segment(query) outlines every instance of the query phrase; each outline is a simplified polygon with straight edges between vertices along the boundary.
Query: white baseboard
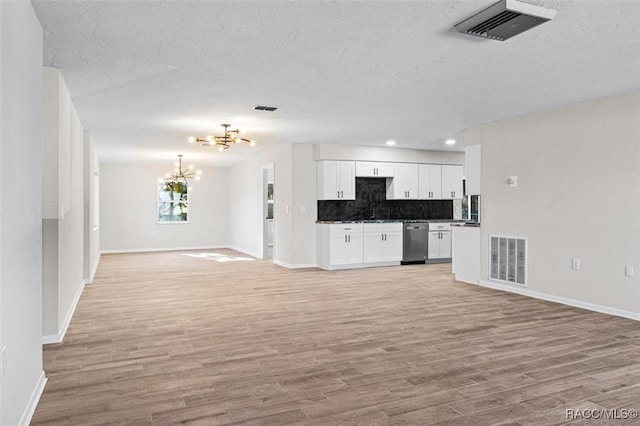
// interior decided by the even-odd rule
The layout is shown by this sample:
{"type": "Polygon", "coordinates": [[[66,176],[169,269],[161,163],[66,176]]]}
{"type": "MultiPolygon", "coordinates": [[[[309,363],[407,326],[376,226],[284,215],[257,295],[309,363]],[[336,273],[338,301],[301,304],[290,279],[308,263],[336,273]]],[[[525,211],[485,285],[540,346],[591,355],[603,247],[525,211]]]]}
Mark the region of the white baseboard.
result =
{"type": "Polygon", "coordinates": [[[640,320],[640,313],[633,312],[601,305],[594,304],[587,302],[533,291],[521,286],[511,286],[507,284],[500,283],[489,281],[480,280],[479,283],[470,283],[493,289],[505,291],[522,295],[548,301],[559,303],[575,307],[597,312],[621,317],[634,320],[640,320]]]}
{"type": "Polygon", "coordinates": [[[101,250],[101,254],[113,254],[134,253],[153,252],[176,251],[199,250],[203,250],[224,249],[230,247],[224,246],[199,246],[195,247],[183,247],[161,248],[132,249],[105,250],[101,250]]]}
{"type": "Polygon", "coordinates": [[[31,395],[19,422],[19,426],[28,426],[30,423],[37,407],[37,405],[44,390],[47,380],[45,376],[45,372],[41,370],[41,374],[31,395]]]}
{"type": "Polygon", "coordinates": [[[325,270],[335,270],[356,269],[376,267],[401,266],[400,261],[388,261],[386,262],[373,262],[352,264],[338,265],[330,265],[316,266],[325,270]]]}
{"type": "Polygon", "coordinates": [[[80,285],[74,297],[74,299],[68,311],[63,323],[60,328],[57,335],[46,335],[42,337],[42,345],[51,344],[56,344],[62,342],[68,328],[82,293],[87,282],[86,280],[83,280],[80,285]]]}
{"type": "Polygon", "coordinates": [[[305,264],[291,264],[274,259],[273,258],[273,263],[280,266],[290,269],[311,268],[317,267],[317,264],[313,263],[305,264]]]}
{"type": "Polygon", "coordinates": [[[233,250],[250,256],[254,257],[258,259],[262,259],[262,254],[253,252],[248,250],[233,246],[228,246],[226,247],[219,247],[221,248],[225,248],[233,250]]]}

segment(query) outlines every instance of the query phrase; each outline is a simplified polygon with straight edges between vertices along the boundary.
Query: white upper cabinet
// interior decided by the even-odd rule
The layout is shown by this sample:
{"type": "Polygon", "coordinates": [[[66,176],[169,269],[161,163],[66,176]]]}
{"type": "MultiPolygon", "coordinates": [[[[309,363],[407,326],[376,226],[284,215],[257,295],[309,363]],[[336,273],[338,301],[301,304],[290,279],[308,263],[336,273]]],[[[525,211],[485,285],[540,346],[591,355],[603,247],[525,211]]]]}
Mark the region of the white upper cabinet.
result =
{"type": "Polygon", "coordinates": [[[396,163],[394,166],[394,177],[387,182],[387,199],[418,199],[418,164],[402,163],[396,163]]]}
{"type": "Polygon", "coordinates": [[[463,197],[462,190],[462,166],[456,165],[442,165],[442,199],[455,199],[463,197]]]}
{"type": "Polygon", "coordinates": [[[317,196],[318,200],[355,200],[355,162],[351,161],[318,161],[316,166],[317,168],[317,196]]]}
{"type": "Polygon", "coordinates": [[[419,192],[418,199],[442,199],[442,165],[423,164],[419,164],[419,192]]]}
{"type": "Polygon", "coordinates": [[[361,162],[357,161],[356,164],[356,173],[355,171],[357,177],[394,177],[394,164],[390,163],[366,162],[361,162]]]}

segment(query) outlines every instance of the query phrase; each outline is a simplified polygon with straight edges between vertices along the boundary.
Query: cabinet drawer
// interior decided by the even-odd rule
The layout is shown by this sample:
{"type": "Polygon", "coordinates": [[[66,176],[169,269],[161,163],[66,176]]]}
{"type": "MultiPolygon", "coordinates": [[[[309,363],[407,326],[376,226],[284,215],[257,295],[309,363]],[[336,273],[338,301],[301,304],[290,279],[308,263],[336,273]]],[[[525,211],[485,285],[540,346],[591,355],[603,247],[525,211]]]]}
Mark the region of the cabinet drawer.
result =
{"type": "Polygon", "coordinates": [[[451,229],[451,224],[447,222],[447,223],[430,222],[429,225],[429,231],[450,231],[451,229]]]}
{"type": "Polygon", "coordinates": [[[362,233],[363,229],[363,223],[349,223],[347,224],[330,224],[330,234],[343,233],[362,233]]]}
{"type": "Polygon", "coordinates": [[[392,223],[384,223],[384,232],[390,233],[391,232],[402,232],[403,230],[403,223],[401,222],[394,222],[392,223]]]}

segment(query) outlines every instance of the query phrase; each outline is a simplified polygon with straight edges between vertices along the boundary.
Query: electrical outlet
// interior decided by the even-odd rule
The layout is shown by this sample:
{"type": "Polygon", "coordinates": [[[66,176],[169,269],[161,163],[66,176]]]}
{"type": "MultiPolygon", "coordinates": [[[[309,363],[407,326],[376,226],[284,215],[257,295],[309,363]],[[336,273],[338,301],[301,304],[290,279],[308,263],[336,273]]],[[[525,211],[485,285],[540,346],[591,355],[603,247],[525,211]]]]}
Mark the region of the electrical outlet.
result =
{"type": "Polygon", "coordinates": [[[634,269],[633,265],[625,265],[625,276],[628,277],[633,277],[634,273],[634,269]]]}
{"type": "Polygon", "coordinates": [[[6,364],[6,347],[2,347],[2,349],[0,349],[0,379],[1,381],[5,374],[6,364]]]}
{"type": "Polygon", "coordinates": [[[572,269],[575,270],[580,270],[580,259],[578,258],[573,258],[572,261],[572,269]]]}

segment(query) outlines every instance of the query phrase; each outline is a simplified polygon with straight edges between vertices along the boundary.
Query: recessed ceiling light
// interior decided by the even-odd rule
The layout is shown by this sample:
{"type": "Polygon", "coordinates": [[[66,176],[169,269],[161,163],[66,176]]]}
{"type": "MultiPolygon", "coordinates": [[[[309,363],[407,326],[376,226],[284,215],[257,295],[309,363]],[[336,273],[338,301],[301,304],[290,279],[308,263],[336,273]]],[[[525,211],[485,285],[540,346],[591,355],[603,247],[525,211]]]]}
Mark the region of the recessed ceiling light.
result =
{"type": "Polygon", "coordinates": [[[386,143],[386,145],[391,146],[397,145],[396,144],[396,142],[392,140],[388,140],[386,143]]]}
{"type": "Polygon", "coordinates": [[[446,144],[449,145],[453,145],[457,142],[453,139],[448,139],[447,141],[446,139],[446,144]]]}

